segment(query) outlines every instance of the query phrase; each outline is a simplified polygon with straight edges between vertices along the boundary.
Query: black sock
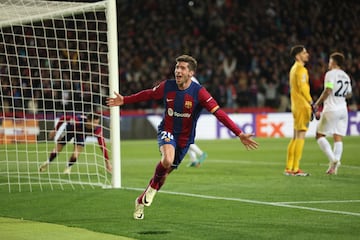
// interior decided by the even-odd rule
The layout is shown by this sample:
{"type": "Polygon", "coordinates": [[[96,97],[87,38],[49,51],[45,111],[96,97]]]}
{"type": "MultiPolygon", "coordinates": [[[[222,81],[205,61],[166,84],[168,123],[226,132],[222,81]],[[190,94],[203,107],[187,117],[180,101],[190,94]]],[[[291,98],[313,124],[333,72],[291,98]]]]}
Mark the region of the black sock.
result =
{"type": "Polygon", "coordinates": [[[51,153],[49,157],[49,162],[51,162],[56,158],[57,154],[58,153],[54,151],[52,152],[51,153]]]}
{"type": "Polygon", "coordinates": [[[69,161],[68,164],[69,168],[70,167],[75,164],[75,163],[77,160],[77,158],[72,156],[69,161]]]}

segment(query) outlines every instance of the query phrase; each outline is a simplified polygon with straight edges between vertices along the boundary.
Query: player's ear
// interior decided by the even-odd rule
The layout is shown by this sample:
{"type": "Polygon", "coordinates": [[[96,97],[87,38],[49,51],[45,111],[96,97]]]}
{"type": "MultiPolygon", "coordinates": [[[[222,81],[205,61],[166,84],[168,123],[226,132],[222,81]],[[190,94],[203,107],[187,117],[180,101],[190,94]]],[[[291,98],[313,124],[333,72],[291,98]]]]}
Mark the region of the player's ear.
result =
{"type": "Polygon", "coordinates": [[[191,69],[189,73],[191,78],[192,77],[193,77],[195,72],[192,70],[191,69]]]}

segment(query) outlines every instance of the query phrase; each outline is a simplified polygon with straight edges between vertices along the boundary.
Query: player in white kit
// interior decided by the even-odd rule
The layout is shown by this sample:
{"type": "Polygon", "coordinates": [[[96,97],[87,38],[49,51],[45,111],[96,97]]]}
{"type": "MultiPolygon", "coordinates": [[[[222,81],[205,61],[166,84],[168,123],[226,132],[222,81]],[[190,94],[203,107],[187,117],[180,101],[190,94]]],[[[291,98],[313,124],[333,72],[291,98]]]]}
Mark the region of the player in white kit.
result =
{"type": "Polygon", "coordinates": [[[329,64],[328,66],[329,70],[325,75],[324,84],[324,89],[320,97],[313,105],[314,109],[318,109],[319,105],[323,102],[323,110],[319,122],[317,126],[316,135],[317,142],[320,148],[329,159],[329,167],[326,173],[329,174],[337,174],[338,166],[339,168],[343,149],[343,144],[342,139],[346,134],[348,123],[348,113],[346,99],[347,98],[351,97],[352,91],[350,78],[342,69],[344,65],[345,59],[343,54],[336,52],[330,55],[329,64]],[[333,135],[333,150],[330,144],[326,137],[328,135],[333,135]]]}
{"type": "MultiPolygon", "coordinates": [[[[199,167],[203,161],[207,158],[207,153],[203,151],[194,143],[189,146],[188,154],[189,152],[190,160],[191,160],[189,164],[186,166],[191,167],[199,167]]],[[[200,84],[198,80],[194,77],[190,77],[192,81],[198,83],[196,84],[200,84]]]]}

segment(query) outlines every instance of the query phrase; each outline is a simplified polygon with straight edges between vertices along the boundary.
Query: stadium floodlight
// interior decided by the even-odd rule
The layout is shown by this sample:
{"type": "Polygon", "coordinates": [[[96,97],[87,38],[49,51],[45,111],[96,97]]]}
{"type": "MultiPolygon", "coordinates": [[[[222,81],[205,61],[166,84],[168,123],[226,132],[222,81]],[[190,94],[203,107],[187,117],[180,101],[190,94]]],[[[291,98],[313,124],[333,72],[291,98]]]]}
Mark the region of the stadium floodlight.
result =
{"type": "MultiPolygon", "coordinates": [[[[70,188],[90,186],[121,188],[120,149],[120,125],[119,106],[109,109],[106,105],[106,98],[113,92],[119,90],[118,75],[118,64],[116,0],[109,0],[85,2],[33,0],[0,0],[0,186],[8,186],[9,191],[21,191],[39,189],[70,188]],[[39,166],[47,159],[55,145],[54,141],[48,139],[48,134],[61,116],[77,116],[90,114],[100,115],[100,121],[106,141],[113,168],[112,175],[106,172],[103,153],[94,137],[88,137],[84,149],[69,175],[62,173],[74,149],[73,144],[67,144],[45,172],[39,172],[39,166]]],[[[60,131],[56,137],[61,136],[60,131]]]]}

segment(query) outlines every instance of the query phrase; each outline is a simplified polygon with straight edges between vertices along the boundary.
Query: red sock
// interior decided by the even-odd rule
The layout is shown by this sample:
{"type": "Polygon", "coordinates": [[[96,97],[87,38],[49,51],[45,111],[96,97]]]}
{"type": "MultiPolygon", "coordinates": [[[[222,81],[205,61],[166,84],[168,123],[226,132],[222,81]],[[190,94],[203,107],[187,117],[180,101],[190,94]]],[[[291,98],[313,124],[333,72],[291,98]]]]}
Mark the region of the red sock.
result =
{"type": "Polygon", "coordinates": [[[166,179],[168,175],[168,174],[169,173],[165,174],[158,184],[158,186],[157,190],[161,190],[160,189],[163,185],[164,184],[166,179]]]}
{"type": "Polygon", "coordinates": [[[161,162],[160,161],[156,167],[155,172],[153,177],[150,181],[149,184],[144,191],[138,198],[138,203],[142,204],[142,199],[146,191],[149,186],[157,190],[159,190],[164,183],[167,175],[168,175],[168,169],[163,166],[161,162]]]}
{"type": "Polygon", "coordinates": [[[167,175],[168,175],[168,170],[170,169],[164,168],[164,167],[160,161],[156,166],[154,175],[151,179],[148,186],[146,187],[144,192],[138,197],[138,203],[141,203],[142,205],[142,198],[143,198],[145,193],[149,186],[157,190],[159,190],[164,183],[167,175]]]}
{"type": "Polygon", "coordinates": [[[161,162],[160,161],[156,167],[154,175],[151,182],[150,181],[150,186],[153,188],[158,190],[163,184],[165,180],[168,170],[168,169],[163,166],[161,162]]]}

